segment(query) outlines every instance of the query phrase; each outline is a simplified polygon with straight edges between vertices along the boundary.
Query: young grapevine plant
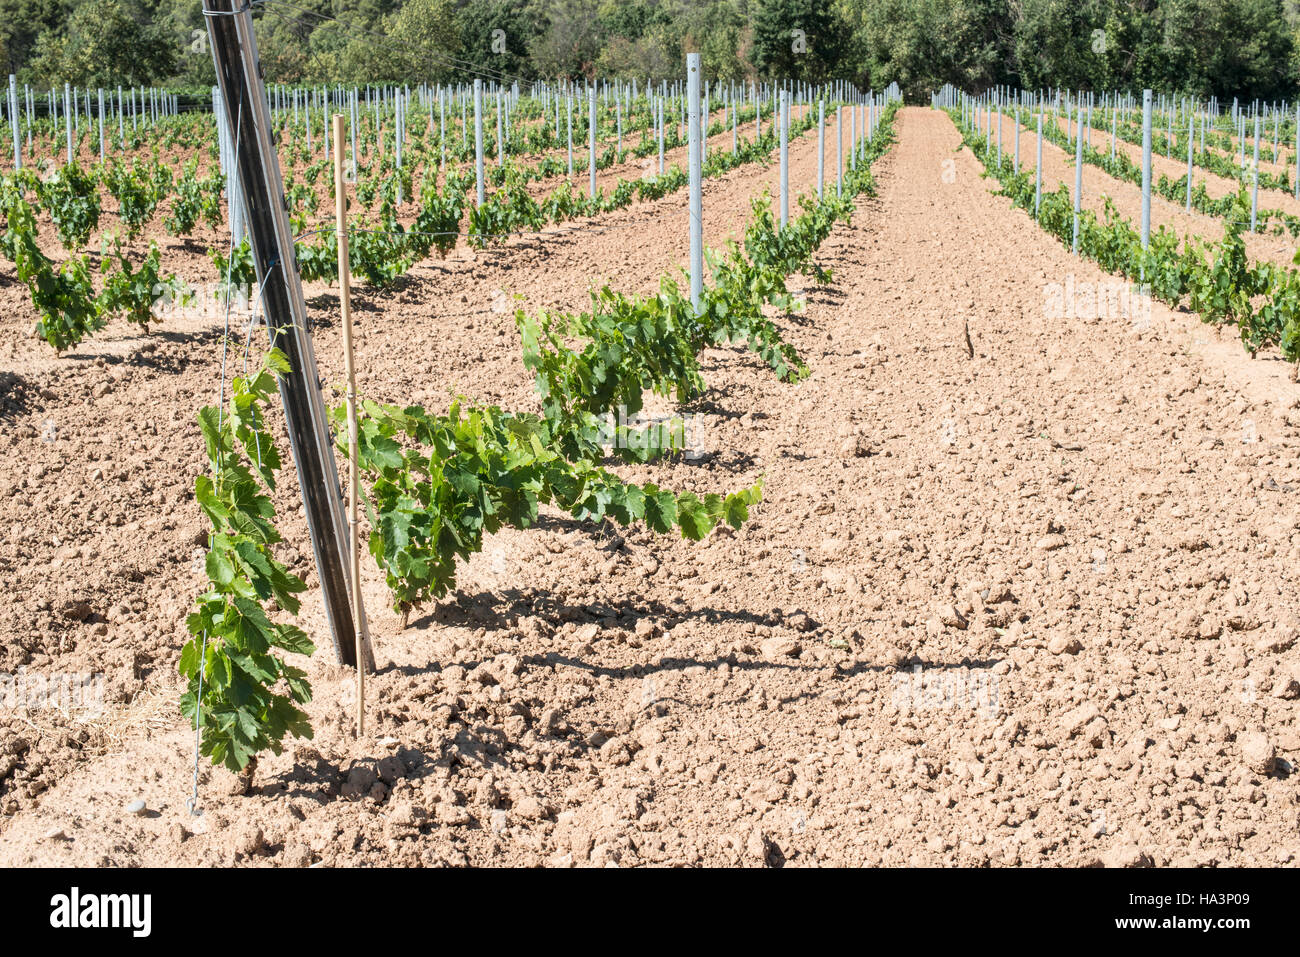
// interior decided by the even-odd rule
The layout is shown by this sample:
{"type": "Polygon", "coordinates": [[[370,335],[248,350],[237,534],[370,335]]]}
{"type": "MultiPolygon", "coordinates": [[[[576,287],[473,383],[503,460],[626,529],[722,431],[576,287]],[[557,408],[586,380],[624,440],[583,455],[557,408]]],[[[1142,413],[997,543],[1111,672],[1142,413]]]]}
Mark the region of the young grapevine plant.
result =
{"type": "Polygon", "coordinates": [[[39,314],[37,332],[60,353],[104,326],[105,320],[95,292],[87,259],[83,256],[72,257],[57,268],[52,260],[43,253],[36,242],[37,230],[33,209],[22,197],[20,189],[14,181],[8,180],[3,185],[0,199],[7,211],[7,229],[0,243],[0,249],[15,263],[18,278],[28,286],[32,301],[39,314]]]}
{"type": "Polygon", "coordinates": [[[50,213],[59,239],[64,248],[74,252],[84,247],[89,241],[90,235],[98,225],[101,209],[96,176],[85,172],[75,162],[56,169],[46,180],[36,180],[36,192],[40,201],[50,213]]]}
{"type": "Polygon", "coordinates": [[[242,771],[260,750],[280,753],[285,735],[312,738],[306,714],[298,707],[310,700],[311,690],[303,671],[285,661],[283,654],[311,655],[315,647],[301,628],[272,620],[267,607],[271,603],[294,616],[305,584],[276,558],[272,547],[282,540],[274,524],[276,512],[268,493],[274,490],[281,459],[265,422],[263,407],[277,390],[276,376],[290,372],[287,357],[272,349],[255,375],[233,379],[231,400],[225,409],[208,405],[198,415],[213,473],[199,476],[194,487],[198,504],[211,524],[210,543],[205,565],[210,588],[197,598],[197,609],[186,620],[191,637],[182,650],[178,669],[189,685],[180,702],[182,713],[200,730],[201,752],[234,771],[242,771]]]}
{"type": "Polygon", "coordinates": [[[156,160],[142,166],[133,161],[129,167],[115,160],[107,167],[104,176],[105,184],[119,204],[119,215],[131,238],[137,238],[151,218],[159,203],[170,191],[172,180],[170,167],[156,160]]]}
{"type": "MultiPolygon", "coordinates": [[[[359,418],[358,466],[368,482],[367,509],[372,528],[368,548],[385,574],[396,611],[403,614],[433,598],[440,598],[455,586],[456,563],[481,550],[483,537],[505,527],[527,528],[536,524],[540,505],[553,504],[581,521],[601,522],[607,518],[625,526],[640,521],[661,534],[677,528],[683,537],[699,541],[722,521],[737,528],[747,520],[749,507],[762,499],[759,484],[729,495],[674,493],[651,483],[637,486],[588,461],[571,461],[556,451],[548,423],[536,415],[508,413],[496,407],[465,407],[458,399],[445,415],[434,415],[417,406],[402,408],[363,400],[359,418]]],[[[346,407],[338,407],[332,413],[341,448],[346,451],[346,407]]]]}
{"type": "Polygon", "coordinates": [[[201,179],[198,174],[198,162],[196,157],[187,162],[176,184],[176,193],[170,214],[164,219],[164,226],[170,235],[189,238],[200,221],[213,229],[219,228],[222,222],[221,195],[224,184],[224,177],[218,170],[201,179]]]}

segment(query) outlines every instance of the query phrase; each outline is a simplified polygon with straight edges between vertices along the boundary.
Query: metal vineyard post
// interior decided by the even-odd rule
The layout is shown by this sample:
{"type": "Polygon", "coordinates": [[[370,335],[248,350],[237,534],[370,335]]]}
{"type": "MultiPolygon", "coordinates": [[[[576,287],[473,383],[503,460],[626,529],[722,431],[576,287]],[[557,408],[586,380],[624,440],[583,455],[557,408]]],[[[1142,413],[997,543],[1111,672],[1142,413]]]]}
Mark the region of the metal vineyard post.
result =
{"type": "Polygon", "coordinates": [[[1251,206],[1250,230],[1253,234],[1256,230],[1258,202],[1259,170],[1260,130],[1260,117],[1257,111],[1254,124],[1253,169],[1253,178],[1251,206]]]}
{"type": "Polygon", "coordinates": [[[1074,213],[1072,247],[1073,254],[1078,255],[1082,186],[1084,139],[1081,126],[1076,137],[1076,170],[1074,200],[1074,213]]]}
{"type": "Polygon", "coordinates": [[[836,110],[837,140],[837,196],[842,195],[843,185],[843,167],[844,163],[843,146],[843,132],[842,113],[843,109],[842,105],[837,105],[836,110]]]}
{"type": "Polygon", "coordinates": [[[736,155],[738,151],[738,130],[737,126],[738,120],[738,109],[733,93],[730,99],[729,105],[731,116],[732,140],[732,156],[736,155]]]}
{"type": "Polygon", "coordinates": [[[818,132],[817,177],[818,198],[819,202],[823,199],[824,189],[824,100],[818,99],[818,132]]]}
{"type": "Polygon", "coordinates": [[[10,73],[9,84],[9,108],[13,145],[13,159],[15,172],[22,169],[21,142],[18,121],[18,107],[16,85],[16,75],[10,73]]]}
{"type": "MultiPolygon", "coordinates": [[[[350,545],[341,493],[300,277],[294,265],[294,244],[287,212],[283,204],[284,189],[264,97],[250,8],[235,9],[234,0],[207,0],[220,15],[207,17],[225,125],[234,132],[242,195],[252,216],[251,249],[271,345],[280,348],[289,360],[291,372],[278,378],[288,432],[328,620],[338,660],[344,664],[356,664],[354,625],[344,559],[350,545]]],[[[373,667],[373,654],[367,645],[361,667],[373,667]]]]}
{"type": "Polygon", "coordinates": [[[1152,115],[1152,90],[1143,89],[1143,131],[1142,154],[1142,197],[1140,231],[1141,245],[1144,250],[1148,248],[1150,231],[1151,169],[1152,115]]]}
{"type": "Polygon", "coordinates": [[[850,129],[850,141],[849,158],[851,170],[856,170],[856,145],[857,141],[856,122],[857,111],[854,105],[850,105],[849,109],[850,129]]]}
{"type": "Polygon", "coordinates": [[[779,139],[780,149],[780,227],[784,229],[788,221],[788,127],[789,101],[787,91],[782,90],[780,96],[779,139]]]}
{"type": "Polygon", "coordinates": [[[70,165],[73,160],[73,134],[71,120],[71,115],[72,105],[70,84],[65,82],[64,89],[64,126],[66,143],[67,161],[70,165]]]}
{"type": "Polygon", "coordinates": [[[1002,164],[1002,145],[1003,131],[1002,102],[1000,97],[995,95],[995,107],[997,119],[997,162],[1000,168],[1002,164]]]}
{"type": "Polygon", "coordinates": [[[1040,104],[1037,121],[1036,161],[1035,172],[1035,216],[1037,217],[1039,213],[1041,202],[1042,170],[1042,138],[1043,112],[1040,104]]]}
{"type": "Polygon", "coordinates": [[[503,136],[503,116],[502,95],[499,88],[496,92],[496,131],[497,167],[503,167],[505,150],[503,136]]]}
{"type": "Polygon", "coordinates": [[[474,79],[474,113],[476,162],[475,160],[477,205],[480,209],[485,203],[484,169],[483,140],[482,107],[482,81],[479,77],[474,79]]]}
{"type": "MultiPolygon", "coordinates": [[[[401,206],[403,201],[402,180],[401,172],[402,166],[403,125],[404,121],[403,95],[400,90],[395,93],[394,106],[395,165],[396,179],[396,205],[401,206]]],[[[323,131],[322,138],[327,145],[330,139],[327,129],[323,131]]],[[[328,158],[328,149],[325,150],[328,158]]]]}
{"type": "Polygon", "coordinates": [[[687,57],[688,158],[689,174],[689,232],[690,254],[690,293],[693,310],[698,314],[700,310],[703,278],[702,205],[701,173],[702,159],[699,122],[700,116],[700,54],[691,52],[687,57]]]}
{"type": "Polygon", "coordinates": [[[664,136],[664,122],[663,109],[664,103],[662,95],[657,98],[658,143],[658,171],[661,176],[664,174],[665,166],[664,153],[665,149],[664,136]]]}
{"type": "Polygon", "coordinates": [[[1018,100],[1012,109],[1013,127],[1013,134],[1015,138],[1013,164],[1013,172],[1018,176],[1020,164],[1020,140],[1019,117],[1020,103],[1018,100]]]}

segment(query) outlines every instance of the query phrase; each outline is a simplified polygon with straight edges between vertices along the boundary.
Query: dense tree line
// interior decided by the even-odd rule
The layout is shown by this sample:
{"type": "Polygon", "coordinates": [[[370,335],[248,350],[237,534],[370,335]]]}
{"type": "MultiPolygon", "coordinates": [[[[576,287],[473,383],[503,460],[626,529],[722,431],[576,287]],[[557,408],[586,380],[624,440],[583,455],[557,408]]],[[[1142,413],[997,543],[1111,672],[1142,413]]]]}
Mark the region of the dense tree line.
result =
{"type": "MultiPolygon", "coordinates": [[[[972,90],[1002,83],[1029,88],[1140,89],[1272,99],[1294,95],[1300,82],[1300,0],[272,0],[256,8],[260,47],[268,81],[301,83],[446,80],[474,73],[503,78],[622,76],[678,78],[684,52],[700,51],[708,76],[724,79],[791,77],[812,80],[840,78],[878,89],[896,80],[913,99],[948,81],[972,90]]],[[[0,57],[24,82],[92,85],[163,82],[179,87],[201,87],[213,81],[201,4],[192,0],[0,0],[0,57]]]]}

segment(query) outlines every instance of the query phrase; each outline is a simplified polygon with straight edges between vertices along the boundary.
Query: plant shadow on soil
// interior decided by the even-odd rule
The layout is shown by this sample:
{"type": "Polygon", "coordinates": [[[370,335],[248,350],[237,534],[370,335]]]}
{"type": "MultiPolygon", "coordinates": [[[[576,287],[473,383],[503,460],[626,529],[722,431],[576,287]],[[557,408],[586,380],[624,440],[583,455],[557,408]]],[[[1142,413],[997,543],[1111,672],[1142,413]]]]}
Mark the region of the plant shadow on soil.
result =
{"type": "MultiPolygon", "coordinates": [[[[805,299],[808,304],[828,305],[833,307],[841,305],[848,297],[835,283],[819,284],[815,283],[805,288],[805,299]]],[[[800,314],[798,321],[800,325],[811,325],[812,321],[800,314]]]]}
{"type": "Polygon", "coordinates": [[[461,593],[452,601],[442,603],[435,609],[409,624],[410,628],[418,629],[438,625],[507,628],[515,626],[523,619],[535,616],[551,622],[598,623],[612,618],[629,627],[641,618],[656,618],[668,626],[694,619],[702,619],[714,622],[730,621],[767,625],[769,616],[761,613],[707,608],[682,610],[673,608],[656,601],[640,602],[633,598],[596,604],[571,604],[548,592],[522,588],[508,588],[498,591],[486,591],[470,595],[461,593]]]}
{"type": "MultiPolygon", "coordinates": [[[[477,723],[472,708],[453,717],[460,726],[443,735],[433,731],[428,741],[416,741],[385,753],[372,754],[334,763],[309,744],[297,748],[293,767],[264,781],[253,793],[307,799],[322,805],[335,801],[359,800],[377,780],[391,783],[394,770],[405,779],[428,777],[449,766],[473,766],[505,770],[510,766],[505,754],[513,745],[501,730],[477,723]],[[354,794],[348,795],[346,783],[352,782],[354,794]]],[[[566,665],[615,679],[638,679],[657,672],[696,666],[715,667],[725,662],[738,669],[825,670],[809,666],[766,661],[736,662],[729,657],[718,657],[705,661],[695,658],[662,659],[657,665],[610,668],[595,666],[557,652],[523,658],[523,664],[566,665]]],[[[598,752],[609,736],[596,726],[578,727],[564,724],[544,736],[567,740],[569,761],[598,752]]],[[[641,708],[647,715],[666,705],[689,710],[695,703],[672,695],[661,695],[641,708]]],[[[988,668],[998,663],[994,660],[933,663],[908,660],[929,669],[988,668]]],[[[900,670],[904,666],[860,663],[837,673],[840,678],[867,672],[881,673],[900,670]]],[[[439,672],[443,666],[431,663],[428,667],[397,667],[381,669],[380,674],[394,672],[407,676],[439,672]]],[[[819,696],[824,688],[781,697],[781,707],[819,696]]],[[[478,663],[456,662],[462,668],[472,669],[478,663]]],[[[739,704],[747,699],[741,695],[728,703],[739,704]]]]}
{"type": "MultiPolygon", "coordinates": [[[[103,348],[97,351],[68,351],[59,358],[70,363],[93,363],[99,359],[109,365],[129,365],[173,375],[182,373],[195,364],[206,364],[212,359],[211,354],[191,350],[197,346],[218,346],[224,334],[219,322],[215,321],[210,327],[188,331],[171,330],[154,326],[147,332],[138,331],[113,337],[100,337],[93,342],[103,348]],[[116,347],[123,351],[108,351],[116,347]]],[[[242,321],[237,324],[232,322],[230,332],[233,353],[233,343],[242,338],[246,330],[246,322],[242,321]]],[[[259,321],[258,330],[265,329],[259,321]]]]}
{"type": "Polygon", "coordinates": [[[27,379],[17,373],[6,371],[0,371],[0,422],[12,422],[29,413],[34,389],[27,379]]]}
{"type": "MultiPolygon", "coordinates": [[[[351,311],[355,318],[357,314],[373,314],[380,316],[395,305],[393,297],[405,293],[416,295],[421,302],[431,301],[446,295],[445,278],[455,271],[447,261],[435,259],[419,263],[418,267],[406,272],[383,285],[375,285],[358,280],[354,273],[351,291],[351,311]]],[[[313,311],[313,324],[329,329],[337,323],[340,298],[338,289],[332,285],[329,289],[318,293],[307,300],[307,304],[313,311]],[[327,313],[318,319],[317,311],[327,313]]]]}
{"type": "Polygon", "coordinates": [[[738,420],[748,413],[754,418],[768,418],[767,414],[760,412],[756,414],[746,405],[753,400],[738,394],[743,390],[733,385],[723,385],[719,386],[710,386],[707,392],[698,396],[684,404],[683,411],[714,415],[724,420],[738,420]],[[723,404],[722,399],[739,399],[739,409],[729,404],[723,404]]]}
{"type": "MultiPolygon", "coordinates": [[[[340,309],[340,297],[336,288],[328,291],[318,293],[305,300],[310,313],[310,324],[312,329],[333,329],[337,324],[337,315],[340,309]]],[[[382,314],[387,305],[379,299],[384,290],[366,288],[368,295],[353,288],[351,299],[351,310],[354,320],[359,319],[358,314],[382,314]]]]}
{"type": "MultiPolygon", "coordinates": [[[[617,620],[620,627],[629,627],[644,618],[652,618],[668,629],[686,621],[735,622],[765,625],[774,623],[774,615],[751,611],[712,608],[674,608],[657,601],[639,602],[633,598],[601,604],[571,604],[549,593],[532,589],[512,588],[469,594],[461,593],[407,626],[413,629],[426,629],[435,625],[502,630],[516,627],[521,620],[535,616],[551,622],[599,623],[617,620]]],[[[821,672],[828,666],[765,660],[736,660],[735,654],[717,655],[707,659],[691,657],[658,657],[656,662],[604,667],[556,650],[525,657],[523,664],[565,665],[615,679],[640,678],[650,674],[699,666],[715,668],[726,662],[736,670],[751,671],[767,670],[821,672]]],[[[958,662],[933,662],[914,657],[885,664],[859,662],[835,672],[841,677],[906,670],[918,665],[927,670],[986,669],[995,666],[1001,659],[963,659],[958,662]]],[[[380,670],[410,676],[441,672],[443,664],[431,662],[427,665],[393,665],[380,670]]],[[[447,663],[471,670],[482,662],[459,660],[447,663]]],[[[820,623],[811,621],[813,629],[820,623]]]]}
{"type": "MultiPolygon", "coordinates": [[[[222,333],[219,329],[191,332],[180,332],[161,330],[151,331],[143,342],[156,347],[147,351],[137,348],[131,350],[124,354],[104,352],[84,352],[70,353],[65,357],[70,361],[86,363],[101,359],[108,365],[127,365],[144,368],[167,375],[180,375],[192,366],[206,364],[211,358],[209,354],[189,351],[188,347],[208,345],[216,346],[221,341],[222,333]],[[156,348],[159,343],[187,348],[173,350],[161,350],[156,348]]],[[[232,341],[238,335],[232,329],[232,341]]]]}

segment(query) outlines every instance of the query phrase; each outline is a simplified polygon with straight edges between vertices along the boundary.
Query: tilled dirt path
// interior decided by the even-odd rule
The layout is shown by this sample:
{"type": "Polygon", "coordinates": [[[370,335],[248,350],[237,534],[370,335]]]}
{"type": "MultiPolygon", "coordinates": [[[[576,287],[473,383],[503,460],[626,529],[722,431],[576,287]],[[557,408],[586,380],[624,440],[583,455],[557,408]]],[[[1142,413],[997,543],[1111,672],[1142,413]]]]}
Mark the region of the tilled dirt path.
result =
{"type": "MultiPolygon", "coordinates": [[[[911,108],[900,115],[900,142],[880,166],[881,195],[829,238],[818,258],[836,272],[789,330],[814,372],[802,385],[784,386],[744,353],[710,354],[701,461],[642,470],[668,486],[725,490],[765,476],[765,501],[747,527],[696,546],[639,533],[601,537],[559,516],[528,532],[502,532],[462,571],[458,596],[401,630],[366,568],[380,672],[367,683],[372,735],[357,743],[348,729],[350,678],[319,653],[312,662],[316,740],[263,763],[254,794],[233,796],[226,772],[203,772],[202,818],[187,817],[189,737],[172,712],[173,669],[157,647],[179,648],[178,620],[198,577],[141,588],[139,617],[154,650],[119,723],[90,743],[105,748],[3,823],[0,863],[503,863],[1272,864],[1293,862],[1299,817],[1290,769],[1300,757],[1295,596],[1298,441],[1295,390],[1218,349],[1189,349],[1198,321],[1155,304],[1149,317],[1058,318],[1044,312],[1050,285],[1109,282],[996,197],[945,115],[911,108]],[[137,796],[151,809],[139,818],[123,810],[137,796]]],[[[363,315],[372,393],[427,369],[432,392],[449,360],[478,389],[524,397],[529,383],[491,355],[518,351],[492,313],[443,333],[422,332],[419,286],[363,315]]],[[[646,282],[641,258],[672,262],[677,245],[643,231],[620,247],[623,289],[646,282]]],[[[140,556],[93,548],[61,559],[69,579],[106,564],[138,571],[140,556]]],[[[138,384],[162,418],[190,421],[194,396],[138,384]]],[[[512,256],[513,269],[554,275],[556,299],[575,250],[549,261],[512,256]]],[[[197,532],[192,504],[163,494],[179,533],[197,532]]],[[[131,654],[131,632],[112,624],[99,654],[131,654]]],[[[133,522],[155,523],[146,499],[122,503],[133,522]]],[[[310,597],[303,624],[323,636],[319,599],[310,597]]],[[[93,647],[94,616],[65,633],[93,647]]],[[[613,249],[588,248],[600,266],[621,270],[613,249]]],[[[13,443],[30,459],[40,436],[13,443]]],[[[178,459],[159,456],[159,475],[178,469],[178,459]]],[[[300,537],[301,518],[291,512],[285,532],[300,537]]],[[[152,432],[135,435],[147,456],[152,432]]]]}

